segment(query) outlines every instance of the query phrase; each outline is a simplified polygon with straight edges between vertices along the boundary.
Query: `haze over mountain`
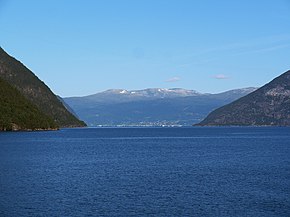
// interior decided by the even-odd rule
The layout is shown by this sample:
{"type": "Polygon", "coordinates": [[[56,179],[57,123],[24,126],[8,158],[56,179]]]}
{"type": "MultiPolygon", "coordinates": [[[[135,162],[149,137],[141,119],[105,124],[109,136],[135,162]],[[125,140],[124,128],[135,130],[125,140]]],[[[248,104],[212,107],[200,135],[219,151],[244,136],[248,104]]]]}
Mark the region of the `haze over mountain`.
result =
{"type": "Polygon", "coordinates": [[[174,125],[184,125],[189,126],[200,121],[212,110],[235,100],[255,90],[257,88],[248,88],[233,90],[218,94],[206,94],[200,93],[194,90],[189,90],[178,88],[169,89],[161,88],[150,88],[142,90],[111,89],[97,94],[81,97],[74,97],[64,98],[64,100],[76,113],[83,120],[90,126],[114,126],[118,125],[127,126],[151,126],[174,125]]]}
{"type": "Polygon", "coordinates": [[[200,123],[197,125],[204,125],[208,126],[217,125],[259,125],[281,126],[290,125],[290,70],[289,70],[262,87],[248,95],[223,107],[219,108],[211,113],[200,123]]]}
{"type": "Polygon", "coordinates": [[[41,111],[44,115],[50,117],[54,121],[56,126],[63,127],[68,127],[85,126],[85,123],[79,120],[67,110],[60,100],[59,100],[44,82],[40,81],[36,75],[27,68],[20,62],[14,58],[10,56],[0,47],[0,78],[7,82],[10,85],[18,90],[21,95],[22,95],[41,111]]]}

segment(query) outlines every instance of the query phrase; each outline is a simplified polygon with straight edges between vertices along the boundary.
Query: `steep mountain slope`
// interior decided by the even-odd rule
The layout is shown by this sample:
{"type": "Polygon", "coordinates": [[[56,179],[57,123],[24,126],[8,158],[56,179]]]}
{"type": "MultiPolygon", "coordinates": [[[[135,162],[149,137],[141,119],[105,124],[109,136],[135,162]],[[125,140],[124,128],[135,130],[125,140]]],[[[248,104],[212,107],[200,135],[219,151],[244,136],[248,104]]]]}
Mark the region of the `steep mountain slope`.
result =
{"type": "Polygon", "coordinates": [[[190,126],[194,122],[196,123],[203,119],[209,112],[238,98],[247,94],[256,88],[249,88],[229,91],[218,94],[202,94],[192,90],[151,88],[151,89],[129,91],[125,90],[111,90],[85,97],[80,97],[64,98],[65,102],[84,120],[91,126],[95,126],[99,125],[110,126],[122,125],[129,126],[150,126],[173,125],[183,125],[190,126]]]}
{"type": "Polygon", "coordinates": [[[290,125],[290,70],[280,76],[276,78],[269,83],[260,88],[252,93],[238,100],[220,108],[214,111],[207,116],[199,125],[270,125],[281,126],[290,125]]]}
{"type": "Polygon", "coordinates": [[[0,78],[6,81],[11,85],[18,89],[20,93],[38,107],[40,111],[49,116],[61,127],[68,127],[85,126],[85,123],[79,120],[71,114],[57,98],[49,88],[41,81],[27,68],[20,62],[14,58],[10,56],[0,47],[0,78]]]}
{"type": "Polygon", "coordinates": [[[23,96],[21,94],[18,90],[2,79],[0,77],[0,131],[19,130],[25,130],[48,129],[56,129],[57,127],[54,121],[49,117],[43,113],[34,105],[23,96]]]}

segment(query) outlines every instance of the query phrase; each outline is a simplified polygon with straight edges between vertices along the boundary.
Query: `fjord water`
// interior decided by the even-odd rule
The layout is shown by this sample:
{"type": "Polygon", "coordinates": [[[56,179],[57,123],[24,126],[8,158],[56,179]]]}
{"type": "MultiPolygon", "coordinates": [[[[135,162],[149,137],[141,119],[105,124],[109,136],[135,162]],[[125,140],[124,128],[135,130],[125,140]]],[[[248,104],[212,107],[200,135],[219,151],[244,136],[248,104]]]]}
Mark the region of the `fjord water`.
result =
{"type": "Polygon", "coordinates": [[[24,132],[0,133],[0,216],[290,216],[290,129],[279,127],[264,127],[260,128],[242,127],[203,128],[193,127],[191,128],[107,128],[63,129],[59,131],[43,132],[24,132]]]}

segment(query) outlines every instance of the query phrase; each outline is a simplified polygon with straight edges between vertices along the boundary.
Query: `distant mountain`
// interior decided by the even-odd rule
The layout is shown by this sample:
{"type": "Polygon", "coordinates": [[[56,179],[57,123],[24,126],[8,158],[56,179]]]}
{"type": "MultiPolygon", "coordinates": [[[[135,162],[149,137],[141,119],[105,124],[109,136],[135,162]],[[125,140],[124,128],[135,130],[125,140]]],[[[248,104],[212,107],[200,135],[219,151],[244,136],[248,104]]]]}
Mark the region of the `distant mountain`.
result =
{"type": "Polygon", "coordinates": [[[163,88],[146,88],[148,89],[140,90],[132,90],[130,91],[122,89],[112,89],[93,95],[92,96],[109,95],[123,95],[134,97],[141,97],[160,98],[167,98],[176,97],[187,96],[191,96],[202,95],[196,91],[192,90],[188,90],[180,88],[173,88],[169,89],[163,88]]]}
{"type": "Polygon", "coordinates": [[[12,86],[7,82],[0,78],[0,131],[21,130],[26,130],[49,129],[55,129],[58,127],[53,120],[42,112],[34,105],[21,94],[16,88],[12,86]]]}
{"type": "Polygon", "coordinates": [[[290,125],[290,70],[283,74],[257,90],[242,98],[229,104],[217,109],[211,113],[200,123],[197,125],[204,125],[208,126],[215,125],[256,125],[283,126],[290,125]]]}
{"type": "Polygon", "coordinates": [[[127,126],[151,126],[174,125],[184,125],[188,126],[195,122],[195,123],[199,122],[212,110],[235,100],[255,90],[255,88],[248,88],[229,91],[218,94],[203,94],[193,90],[186,90],[177,88],[173,89],[151,88],[152,89],[138,90],[134,90],[130,91],[121,89],[115,89],[109,90],[89,96],[64,98],[64,100],[77,114],[82,119],[90,126],[96,126],[100,125],[107,126],[114,126],[118,125],[127,126]]]}
{"type": "Polygon", "coordinates": [[[68,127],[85,126],[85,123],[79,120],[68,111],[60,101],[46,85],[41,81],[27,68],[20,62],[14,58],[10,56],[0,47],[0,77],[14,87],[27,99],[33,104],[43,113],[48,116],[52,118],[58,126],[63,127],[68,127]]]}
{"type": "Polygon", "coordinates": [[[196,91],[192,90],[189,90],[178,88],[167,89],[163,88],[147,88],[149,89],[139,90],[131,90],[131,91],[123,89],[111,89],[92,95],[84,97],[84,99],[93,101],[98,102],[114,103],[119,102],[125,102],[143,100],[148,100],[164,98],[186,97],[187,96],[195,96],[202,95],[196,91]]]}

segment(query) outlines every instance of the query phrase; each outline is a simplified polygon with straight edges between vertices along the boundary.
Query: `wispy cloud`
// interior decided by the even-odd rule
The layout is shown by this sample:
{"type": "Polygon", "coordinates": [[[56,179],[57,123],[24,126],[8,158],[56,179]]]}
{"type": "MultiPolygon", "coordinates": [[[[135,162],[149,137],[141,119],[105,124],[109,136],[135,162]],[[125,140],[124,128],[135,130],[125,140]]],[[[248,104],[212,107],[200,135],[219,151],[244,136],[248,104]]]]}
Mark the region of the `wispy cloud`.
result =
{"type": "Polygon", "coordinates": [[[181,80],[181,78],[179,77],[173,77],[168,79],[164,82],[177,82],[181,80]]]}
{"type": "Polygon", "coordinates": [[[241,41],[234,43],[220,45],[215,47],[196,50],[195,52],[181,56],[181,59],[186,60],[178,67],[186,67],[192,65],[203,65],[207,63],[218,59],[222,54],[226,56],[235,56],[253,54],[257,53],[270,52],[290,47],[290,34],[286,34],[282,35],[272,35],[260,38],[255,38],[245,41],[241,41]]]}
{"type": "Polygon", "coordinates": [[[213,76],[215,79],[220,79],[220,80],[224,79],[228,79],[231,78],[223,74],[218,74],[213,76]]]}
{"type": "Polygon", "coordinates": [[[217,47],[211,48],[213,49],[204,50],[203,53],[224,52],[230,52],[231,54],[235,53],[240,54],[244,54],[241,52],[248,53],[253,53],[263,51],[270,51],[280,49],[282,49],[289,46],[290,39],[290,35],[289,34],[286,34],[282,35],[277,35],[269,36],[261,38],[257,38],[250,40],[242,42],[235,43],[223,45],[224,46],[217,47]]]}
{"type": "Polygon", "coordinates": [[[261,47],[255,48],[251,50],[247,51],[243,51],[239,53],[236,53],[236,55],[239,55],[253,53],[259,53],[264,52],[273,51],[286,48],[290,47],[290,43],[288,43],[289,44],[276,45],[265,47],[261,47]]]}

